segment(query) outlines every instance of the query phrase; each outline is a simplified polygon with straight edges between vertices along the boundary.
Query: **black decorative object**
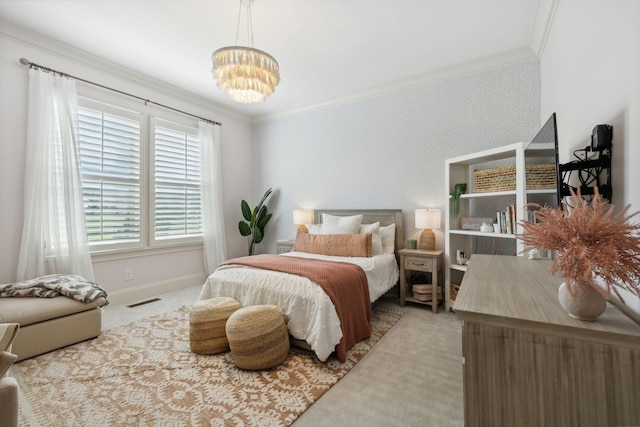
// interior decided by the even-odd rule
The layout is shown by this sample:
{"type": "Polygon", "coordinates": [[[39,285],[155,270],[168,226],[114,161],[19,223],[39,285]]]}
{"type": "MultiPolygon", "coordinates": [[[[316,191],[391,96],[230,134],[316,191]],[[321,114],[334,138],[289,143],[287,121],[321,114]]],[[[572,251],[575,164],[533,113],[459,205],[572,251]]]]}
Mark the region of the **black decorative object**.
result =
{"type": "Polygon", "coordinates": [[[574,151],[575,160],[558,166],[561,177],[560,198],[569,197],[571,188],[576,194],[579,189],[582,197],[587,199],[593,196],[596,186],[603,200],[611,202],[612,196],[611,174],[612,144],[612,127],[608,125],[598,125],[593,128],[591,145],[579,150],[574,151]],[[572,181],[579,183],[579,187],[571,186],[572,181]]]}

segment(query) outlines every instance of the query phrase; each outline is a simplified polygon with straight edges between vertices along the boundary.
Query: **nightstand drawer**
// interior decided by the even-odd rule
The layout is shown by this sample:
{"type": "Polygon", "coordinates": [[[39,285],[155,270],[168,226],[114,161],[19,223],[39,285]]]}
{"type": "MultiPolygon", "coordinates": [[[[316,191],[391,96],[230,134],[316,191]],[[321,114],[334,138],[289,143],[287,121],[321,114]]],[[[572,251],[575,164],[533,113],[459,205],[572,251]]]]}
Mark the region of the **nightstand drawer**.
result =
{"type": "Polygon", "coordinates": [[[295,243],[295,240],[280,240],[276,242],[276,254],[281,254],[291,252],[293,251],[295,243]]]}
{"type": "Polygon", "coordinates": [[[408,270],[422,271],[427,272],[432,272],[434,263],[433,259],[425,259],[424,257],[420,257],[404,256],[404,268],[408,270]]]}
{"type": "Polygon", "coordinates": [[[276,253],[277,254],[281,254],[291,252],[293,251],[293,248],[290,246],[277,246],[276,253]]]}

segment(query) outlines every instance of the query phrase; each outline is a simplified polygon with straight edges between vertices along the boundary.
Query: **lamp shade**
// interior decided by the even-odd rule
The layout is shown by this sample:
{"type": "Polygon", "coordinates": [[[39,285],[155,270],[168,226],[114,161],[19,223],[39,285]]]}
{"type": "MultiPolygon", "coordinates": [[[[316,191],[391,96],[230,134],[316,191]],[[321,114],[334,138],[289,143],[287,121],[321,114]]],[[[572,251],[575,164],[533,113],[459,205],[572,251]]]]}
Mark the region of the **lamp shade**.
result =
{"type": "Polygon", "coordinates": [[[314,210],[293,210],[293,223],[296,225],[306,224],[310,224],[314,223],[314,210]]]}
{"type": "Polygon", "coordinates": [[[415,224],[416,228],[425,229],[436,229],[440,228],[441,216],[440,210],[434,209],[419,209],[415,211],[415,224]]]}

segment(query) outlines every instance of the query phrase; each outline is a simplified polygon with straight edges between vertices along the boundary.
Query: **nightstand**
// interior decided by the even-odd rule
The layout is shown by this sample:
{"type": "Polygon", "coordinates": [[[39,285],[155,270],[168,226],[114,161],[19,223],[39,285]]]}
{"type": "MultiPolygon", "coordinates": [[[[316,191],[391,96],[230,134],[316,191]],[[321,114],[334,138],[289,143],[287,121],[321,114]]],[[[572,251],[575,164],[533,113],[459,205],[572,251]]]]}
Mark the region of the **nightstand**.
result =
{"type": "Polygon", "coordinates": [[[422,304],[431,305],[433,313],[437,313],[438,300],[439,277],[443,263],[443,250],[438,250],[402,249],[398,251],[400,258],[400,305],[403,307],[406,301],[422,304]],[[407,271],[427,272],[431,273],[432,280],[432,301],[421,301],[415,298],[411,295],[407,296],[407,271]]]}
{"type": "Polygon", "coordinates": [[[283,253],[292,252],[294,248],[295,240],[291,240],[286,239],[282,240],[278,240],[276,243],[276,254],[281,254],[283,253]]]}

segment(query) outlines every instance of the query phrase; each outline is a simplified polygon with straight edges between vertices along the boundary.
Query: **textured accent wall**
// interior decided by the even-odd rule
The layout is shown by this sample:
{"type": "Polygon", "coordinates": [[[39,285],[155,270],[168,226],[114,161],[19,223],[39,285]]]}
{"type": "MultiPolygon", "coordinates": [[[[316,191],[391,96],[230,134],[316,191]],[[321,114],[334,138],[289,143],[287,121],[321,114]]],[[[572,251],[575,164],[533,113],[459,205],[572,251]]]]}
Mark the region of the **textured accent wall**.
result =
{"type": "MultiPolygon", "coordinates": [[[[540,68],[537,59],[526,62],[420,86],[402,91],[257,125],[253,129],[253,184],[256,194],[272,186],[275,192],[268,204],[274,216],[267,228],[265,240],[256,249],[260,252],[274,252],[276,239],[294,238],[296,229],[292,221],[292,210],[300,208],[400,208],[404,210],[405,238],[412,238],[419,232],[414,227],[413,210],[420,208],[444,208],[447,201],[444,185],[444,159],[533,138],[540,126],[540,68]]],[[[443,247],[443,230],[436,230],[437,247],[443,247]]]]}

